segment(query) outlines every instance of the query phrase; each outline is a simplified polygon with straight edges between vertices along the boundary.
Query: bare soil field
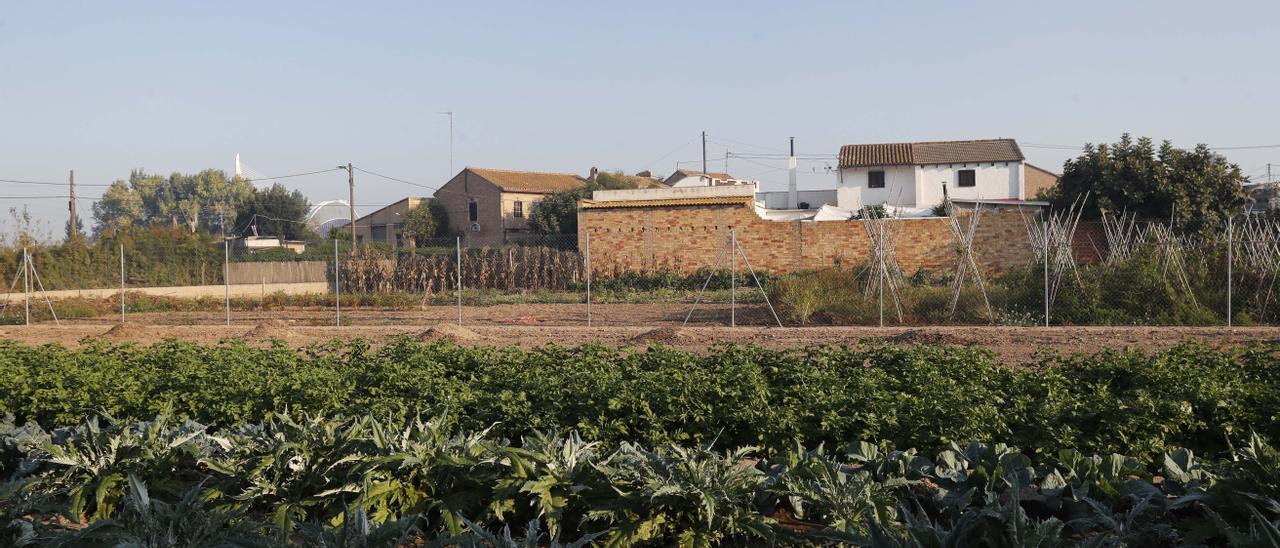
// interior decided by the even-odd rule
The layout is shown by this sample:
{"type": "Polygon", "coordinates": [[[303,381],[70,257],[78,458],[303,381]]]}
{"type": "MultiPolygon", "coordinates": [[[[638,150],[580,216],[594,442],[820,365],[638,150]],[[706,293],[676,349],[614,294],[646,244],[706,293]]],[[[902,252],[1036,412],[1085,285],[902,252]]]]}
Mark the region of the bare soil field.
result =
{"type": "Polygon", "coordinates": [[[402,334],[425,339],[445,339],[469,346],[485,345],[534,347],[548,344],[573,345],[594,342],[617,347],[642,347],[658,343],[699,352],[721,342],[747,343],[775,349],[796,348],[817,344],[854,344],[885,341],[895,344],[935,343],[983,347],[996,353],[1009,365],[1033,362],[1040,353],[1093,353],[1106,348],[1156,350],[1194,339],[1216,347],[1280,341],[1280,327],[1047,327],[955,326],[917,327],[767,327],[768,311],[760,307],[738,307],[739,327],[727,327],[728,308],[716,305],[698,309],[687,327],[680,327],[688,306],[679,304],[596,305],[592,327],[585,326],[585,308],[580,305],[532,304],[464,308],[463,329],[456,329],[456,308],[431,306],[421,310],[382,310],[366,309],[343,311],[343,327],[334,327],[332,310],[281,310],[233,313],[231,326],[226,326],[223,312],[132,314],[124,326],[114,316],[26,326],[0,326],[0,338],[32,344],[57,343],[72,347],[91,340],[148,344],[174,338],[211,344],[231,338],[262,345],[277,339],[295,347],[340,338],[364,338],[380,344],[402,334]]]}

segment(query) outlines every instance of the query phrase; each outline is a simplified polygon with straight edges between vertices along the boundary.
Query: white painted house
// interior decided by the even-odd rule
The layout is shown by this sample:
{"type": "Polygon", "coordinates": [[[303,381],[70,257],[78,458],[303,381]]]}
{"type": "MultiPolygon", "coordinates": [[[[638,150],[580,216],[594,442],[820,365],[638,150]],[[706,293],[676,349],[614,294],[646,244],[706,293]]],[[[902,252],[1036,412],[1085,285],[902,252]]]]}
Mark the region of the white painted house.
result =
{"type": "Polygon", "coordinates": [[[853,210],[866,206],[885,204],[908,208],[929,208],[942,203],[945,191],[952,199],[1004,201],[1026,200],[1025,158],[1015,140],[1011,139],[844,145],[840,151],[836,197],[838,207],[853,210]]]}
{"type": "Polygon", "coordinates": [[[736,185],[757,184],[756,181],[737,179],[727,173],[711,172],[683,169],[678,169],[663,181],[666,186],[682,188],[689,187],[718,186],[729,186],[736,185]]]}

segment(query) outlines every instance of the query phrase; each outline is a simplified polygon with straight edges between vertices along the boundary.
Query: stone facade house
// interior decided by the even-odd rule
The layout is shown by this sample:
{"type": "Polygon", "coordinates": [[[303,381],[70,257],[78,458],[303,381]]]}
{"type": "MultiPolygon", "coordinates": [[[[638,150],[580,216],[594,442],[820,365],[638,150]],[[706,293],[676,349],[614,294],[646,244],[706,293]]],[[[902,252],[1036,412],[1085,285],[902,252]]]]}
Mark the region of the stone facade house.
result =
{"type": "Polygon", "coordinates": [[[587,181],[576,174],[520,171],[467,167],[454,176],[434,193],[434,197],[446,210],[452,230],[463,236],[467,246],[492,246],[535,239],[536,235],[529,220],[533,207],[548,194],[585,187],[587,181]]]}

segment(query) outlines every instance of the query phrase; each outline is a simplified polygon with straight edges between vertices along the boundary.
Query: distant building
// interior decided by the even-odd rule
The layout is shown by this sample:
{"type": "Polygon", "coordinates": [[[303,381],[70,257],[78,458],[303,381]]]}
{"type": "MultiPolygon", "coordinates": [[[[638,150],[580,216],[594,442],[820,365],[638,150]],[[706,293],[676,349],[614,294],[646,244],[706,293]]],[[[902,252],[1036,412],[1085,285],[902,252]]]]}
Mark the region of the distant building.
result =
{"type": "Polygon", "coordinates": [[[451,228],[463,236],[469,245],[493,245],[530,240],[536,235],[529,221],[533,207],[549,194],[586,187],[586,179],[571,173],[532,172],[466,167],[435,192],[434,196],[447,212],[451,228]]]}
{"type": "Polygon", "coordinates": [[[397,249],[405,246],[403,234],[405,216],[409,211],[425,202],[428,198],[410,196],[381,208],[356,220],[355,229],[357,243],[383,244],[397,249]]]}
{"type": "Polygon", "coordinates": [[[728,173],[718,172],[703,172],[698,170],[678,169],[664,180],[663,184],[669,187],[682,187],[717,186],[747,184],[756,183],[753,181],[736,179],[728,173]]]}
{"type": "Polygon", "coordinates": [[[954,199],[993,201],[1020,201],[1029,198],[1023,153],[1014,139],[979,140],[845,145],[840,149],[837,194],[838,207],[854,211],[865,206],[885,204],[908,208],[929,208],[941,203],[945,194],[954,199]]]}
{"type": "Polygon", "coordinates": [[[246,251],[250,253],[254,253],[271,249],[284,248],[299,254],[305,251],[306,245],[304,241],[288,240],[282,240],[276,237],[258,236],[246,236],[239,241],[239,245],[246,251]]]}

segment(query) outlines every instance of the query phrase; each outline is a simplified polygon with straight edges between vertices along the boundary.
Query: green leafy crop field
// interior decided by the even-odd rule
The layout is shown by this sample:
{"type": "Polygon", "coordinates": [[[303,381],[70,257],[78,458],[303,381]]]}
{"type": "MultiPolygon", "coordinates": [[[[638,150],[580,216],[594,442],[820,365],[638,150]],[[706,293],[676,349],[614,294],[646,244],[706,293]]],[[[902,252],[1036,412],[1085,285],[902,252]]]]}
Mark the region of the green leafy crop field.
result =
{"type": "Polygon", "coordinates": [[[1273,545],[1280,533],[1280,384],[1274,346],[1218,350],[1191,344],[1156,353],[1114,352],[1045,360],[1033,367],[1007,368],[980,349],[937,346],[814,347],[786,352],[726,345],[702,356],[661,347],[636,352],[602,347],[471,348],[401,339],[381,347],[348,340],[300,349],[167,342],[151,346],[90,344],[74,349],[0,343],[0,442],[0,511],[8,544],[119,545],[173,537],[190,546],[235,540],[234,545],[570,545],[574,542],[616,545],[851,544],[877,546],[1008,545],[1273,545]]]}

